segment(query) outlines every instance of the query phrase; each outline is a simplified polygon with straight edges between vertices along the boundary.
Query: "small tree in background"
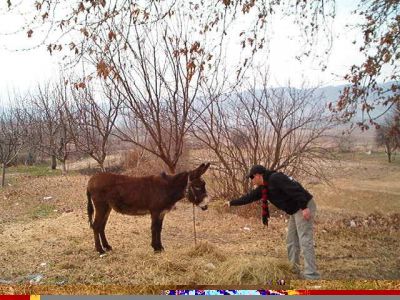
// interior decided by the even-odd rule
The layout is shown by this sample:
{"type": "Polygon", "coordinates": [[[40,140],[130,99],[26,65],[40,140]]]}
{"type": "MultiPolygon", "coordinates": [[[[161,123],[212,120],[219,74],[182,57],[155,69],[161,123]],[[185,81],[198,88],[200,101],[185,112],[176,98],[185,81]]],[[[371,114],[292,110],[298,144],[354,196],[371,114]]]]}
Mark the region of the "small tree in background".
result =
{"type": "Polygon", "coordinates": [[[67,98],[68,97],[65,83],[62,79],[53,84],[49,82],[43,84],[39,84],[30,97],[30,106],[26,105],[26,111],[31,115],[32,123],[30,127],[30,133],[33,138],[28,142],[32,147],[44,154],[51,157],[51,169],[56,169],[57,165],[57,160],[61,162],[63,175],[66,173],[65,163],[70,153],[69,145],[71,141],[71,136],[69,131],[66,112],[67,98]]]}
{"type": "Polygon", "coordinates": [[[110,138],[115,125],[122,99],[120,93],[116,92],[104,83],[100,91],[96,91],[93,86],[86,86],[82,88],[78,86],[71,88],[72,102],[66,111],[68,117],[69,131],[75,145],[79,152],[88,155],[96,161],[100,167],[101,171],[105,171],[104,162],[110,150],[110,138]]]}
{"type": "Polygon", "coordinates": [[[352,152],[352,151],[354,148],[354,139],[351,135],[351,134],[347,132],[343,132],[342,134],[336,137],[337,141],[337,147],[339,152],[342,153],[347,153],[352,152]]]}
{"type": "Polygon", "coordinates": [[[400,105],[399,103],[385,119],[384,123],[379,126],[376,131],[376,142],[378,146],[383,146],[385,149],[385,153],[387,154],[388,162],[391,163],[396,152],[396,150],[400,148],[400,105]]]}
{"type": "Polygon", "coordinates": [[[11,162],[15,159],[23,147],[26,140],[28,136],[27,133],[27,117],[23,114],[23,110],[15,108],[11,108],[7,109],[3,109],[0,113],[0,161],[2,169],[1,186],[4,187],[5,183],[5,179],[6,169],[11,162]]]}

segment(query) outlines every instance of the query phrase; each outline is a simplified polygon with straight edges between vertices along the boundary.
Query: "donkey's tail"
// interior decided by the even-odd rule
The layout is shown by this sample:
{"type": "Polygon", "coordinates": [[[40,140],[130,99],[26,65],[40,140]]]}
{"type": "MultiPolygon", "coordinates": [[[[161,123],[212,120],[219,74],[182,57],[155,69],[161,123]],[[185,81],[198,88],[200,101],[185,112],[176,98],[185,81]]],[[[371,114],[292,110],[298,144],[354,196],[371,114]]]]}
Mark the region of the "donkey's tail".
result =
{"type": "Polygon", "coordinates": [[[90,227],[93,228],[93,217],[94,211],[93,204],[91,200],[91,195],[89,191],[87,189],[87,200],[88,198],[87,209],[88,215],[90,227]]]}

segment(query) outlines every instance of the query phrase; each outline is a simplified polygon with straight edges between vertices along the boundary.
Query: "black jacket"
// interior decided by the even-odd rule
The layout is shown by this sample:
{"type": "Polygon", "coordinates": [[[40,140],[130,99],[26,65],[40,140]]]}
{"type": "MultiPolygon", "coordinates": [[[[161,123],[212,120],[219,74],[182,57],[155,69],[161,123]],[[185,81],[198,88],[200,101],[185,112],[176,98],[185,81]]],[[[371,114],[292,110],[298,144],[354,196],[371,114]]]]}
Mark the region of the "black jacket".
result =
{"type": "MultiPolygon", "coordinates": [[[[307,207],[307,203],[312,199],[312,195],[307,190],[303,188],[301,184],[280,172],[271,172],[264,175],[264,181],[268,182],[268,200],[278,208],[291,215],[295,213],[300,209],[304,209],[307,207]]],[[[259,186],[247,194],[237,199],[230,201],[230,206],[235,206],[244,205],[261,199],[262,197],[261,191],[263,187],[259,186]]]]}

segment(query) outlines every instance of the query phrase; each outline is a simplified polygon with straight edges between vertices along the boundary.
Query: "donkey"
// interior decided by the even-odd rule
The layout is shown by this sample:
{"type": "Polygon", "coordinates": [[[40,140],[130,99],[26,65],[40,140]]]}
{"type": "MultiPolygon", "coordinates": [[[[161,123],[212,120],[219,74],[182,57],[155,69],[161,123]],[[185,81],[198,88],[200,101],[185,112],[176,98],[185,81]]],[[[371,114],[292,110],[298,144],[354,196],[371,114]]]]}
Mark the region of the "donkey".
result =
{"type": "Polygon", "coordinates": [[[152,235],[152,240],[151,245],[156,253],[164,250],[161,241],[161,233],[164,216],[177,202],[185,197],[192,203],[198,206],[203,210],[207,210],[208,197],[204,180],[200,177],[209,169],[210,163],[206,164],[203,163],[194,170],[173,175],[168,175],[164,173],[158,176],[136,177],[127,176],[108,173],[102,173],[92,176],[89,180],[87,188],[87,208],[90,226],[93,230],[94,234],[95,248],[101,254],[112,249],[105,236],[105,227],[110,213],[112,209],[119,213],[130,215],[139,215],[150,214],[152,219],[151,229],[152,235]],[[95,216],[93,221],[93,215],[95,211],[95,216]]]}

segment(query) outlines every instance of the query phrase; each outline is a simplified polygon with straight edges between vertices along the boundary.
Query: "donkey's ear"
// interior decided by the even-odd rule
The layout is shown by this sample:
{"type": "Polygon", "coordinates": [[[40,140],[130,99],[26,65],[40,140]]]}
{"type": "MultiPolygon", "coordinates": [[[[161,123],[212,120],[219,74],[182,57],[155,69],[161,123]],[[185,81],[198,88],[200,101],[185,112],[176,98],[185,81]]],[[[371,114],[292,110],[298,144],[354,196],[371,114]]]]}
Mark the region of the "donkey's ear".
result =
{"type": "Polygon", "coordinates": [[[206,171],[209,168],[210,164],[211,163],[206,164],[202,163],[200,166],[193,170],[189,172],[191,180],[197,178],[201,177],[206,171]]]}
{"type": "Polygon", "coordinates": [[[207,171],[211,164],[209,163],[208,163],[204,165],[202,173],[203,174],[207,171]]]}
{"type": "Polygon", "coordinates": [[[205,163],[201,164],[198,168],[198,175],[199,177],[203,175],[207,170],[210,166],[210,163],[204,164],[205,163]]]}

